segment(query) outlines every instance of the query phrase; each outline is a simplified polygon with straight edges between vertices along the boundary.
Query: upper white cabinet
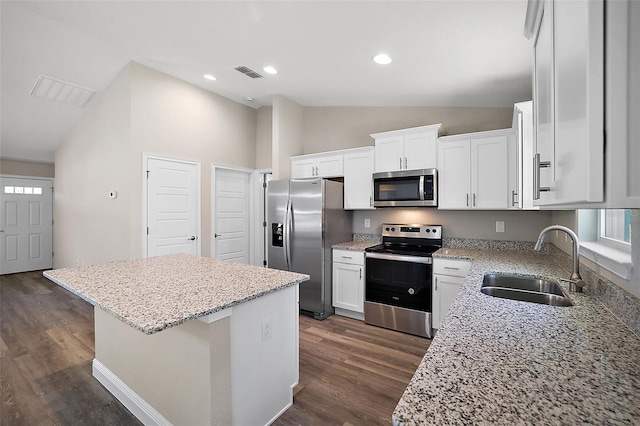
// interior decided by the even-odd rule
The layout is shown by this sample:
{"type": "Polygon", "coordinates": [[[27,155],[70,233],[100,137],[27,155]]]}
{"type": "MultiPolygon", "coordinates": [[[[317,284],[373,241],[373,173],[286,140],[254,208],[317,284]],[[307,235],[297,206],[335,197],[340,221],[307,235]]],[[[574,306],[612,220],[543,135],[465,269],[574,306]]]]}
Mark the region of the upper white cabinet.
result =
{"type": "Polygon", "coordinates": [[[510,189],[511,197],[510,208],[530,210],[536,210],[540,208],[533,205],[533,163],[531,160],[534,154],[533,139],[533,109],[532,101],[528,101],[514,104],[513,123],[512,127],[515,139],[515,152],[511,153],[514,157],[510,157],[509,161],[514,167],[516,179],[511,182],[512,186],[510,189]]]}
{"type": "Polygon", "coordinates": [[[442,137],[438,140],[439,188],[439,209],[507,209],[512,207],[513,192],[516,186],[515,153],[515,139],[512,129],[500,130],[442,137]]]}
{"type": "Polygon", "coordinates": [[[534,155],[531,159],[534,178],[534,204],[542,206],[552,206],[600,202],[604,201],[604,6],[602,1],[589,1],[585,0],[569,1],[538,0],[529,2],[525,30],[525,34],[533,40],[534,146],[534,155]]]}
{"type": "Polygon", "coordinates": [[[322,177],[340,177],[344,175],[343,162],[343,153],[329,152],[330,153],[313,154],[291,157],[291,178],[322,177]]]}
{"type": "Polygon", "coordinates": [[[364,148],[351,150],[344,157],[344,210],[360,210],[373,209],[373,182],[372,177],[374,166],[374,147],[368,147],[364,148]]]}
{"type": "Polygon", "coordinates": [[[375,164],[374,171],[378,172],[435,168],[437,167],[436,153],[437,155],[436,143],[438,135],[438,130],[442,124],[433,124],[435,125],[423,126],[372,134],[370,136],[375,139],[375,164]]]}

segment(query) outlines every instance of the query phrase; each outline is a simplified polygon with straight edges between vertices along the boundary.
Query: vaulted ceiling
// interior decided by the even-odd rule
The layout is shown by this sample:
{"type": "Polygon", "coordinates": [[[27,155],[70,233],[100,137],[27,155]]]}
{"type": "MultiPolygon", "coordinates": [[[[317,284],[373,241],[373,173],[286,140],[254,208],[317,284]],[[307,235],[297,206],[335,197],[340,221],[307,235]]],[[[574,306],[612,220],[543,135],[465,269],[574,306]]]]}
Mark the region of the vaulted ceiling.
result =
{"type": "Polygon", "coordinates": [[[531,57],[530,44],[522,35],[527,1],[443,1],[10,1],[1,1],[1,158],[51,162],[55,150],[87,109],[30,96],[39,75],[46,75],[102,92],[128,62],[133,60],[254,108],[271,104],[271,95],[280,94],[304,106],[458,106],[509,107],[515,102],[531,99],[531,57]],[[253,80],[234,69],[242,64],[264,75],[253,80]],[[382,51],[392,56],[392,64],[376,65],[371,58],[382,51]],[[279,71],[273,76],[262,70],[269,64],[279,71]],[[202,78],[208,72],[216,77],[215,82],[202,78]]]}

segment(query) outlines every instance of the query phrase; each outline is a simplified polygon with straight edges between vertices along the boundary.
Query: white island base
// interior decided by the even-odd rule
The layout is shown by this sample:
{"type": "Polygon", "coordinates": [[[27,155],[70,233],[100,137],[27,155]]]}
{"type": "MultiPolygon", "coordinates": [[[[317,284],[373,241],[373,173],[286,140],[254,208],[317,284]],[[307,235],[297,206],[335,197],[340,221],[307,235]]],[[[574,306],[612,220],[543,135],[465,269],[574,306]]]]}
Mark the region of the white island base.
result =
{"type": "Polygon", "coordinates": [[[293,404],[293,388],[298,382],[298,284],[278,290],[204,317],[152,334],[145,334],[105,312],[100,307],[95,306],[95,358],[93,362],[93,375],[144,424],[207,425],[268,425],[293,404]]]}

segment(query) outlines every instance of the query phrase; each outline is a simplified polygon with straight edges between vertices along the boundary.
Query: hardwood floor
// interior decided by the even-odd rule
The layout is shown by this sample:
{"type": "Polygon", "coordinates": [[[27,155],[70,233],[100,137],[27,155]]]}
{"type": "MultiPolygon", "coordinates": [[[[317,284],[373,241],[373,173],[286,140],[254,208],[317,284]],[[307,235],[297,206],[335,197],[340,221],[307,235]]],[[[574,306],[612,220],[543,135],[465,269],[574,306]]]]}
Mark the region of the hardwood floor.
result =
{"type": "Polygon", "coordinates": [[[279,425],[390,425],[392,412],[426,351],[430,340],[368,325],[360,321],[334,315],[323,321],[317,321],[307,317],[300,317],[300,374],[299,383],[294,392],[294,405],[272,424],[279,425]]]}
{"type": "MultiPolygon", "coordinates": [[[[93,306],[47,280],[40,271],[0,276],[0,424],[5,425],[88,425],[131,425],[140,424],[130,412],[93,378],[90,367],[94,354],[93,306]]],[[[316,321],[307,317],[300,317],[300,381],[295,390],[294,404],[273,425],[390,425],[392,411],[425,352],[430,340],[369,326],[361,322],[334,315],[323,321],[316,321]]]]}

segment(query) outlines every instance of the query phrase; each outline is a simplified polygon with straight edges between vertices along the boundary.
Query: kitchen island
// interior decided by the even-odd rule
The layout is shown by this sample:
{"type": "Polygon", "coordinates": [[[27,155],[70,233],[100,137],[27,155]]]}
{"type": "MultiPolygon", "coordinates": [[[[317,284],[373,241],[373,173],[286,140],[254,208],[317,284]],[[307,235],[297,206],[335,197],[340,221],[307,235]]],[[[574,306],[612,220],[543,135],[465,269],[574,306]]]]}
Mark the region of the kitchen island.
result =
{"type": "Polygon", "coordinates": [[[503,272],[546,277],[567,278],[571,273],[564,269],[549,255],[529,251],[442,249],[432,255],[441,258],[473,260],[473,264],[455,300],[416,372],[393,413],[393,425],[464,424],[525,425],[534,424],[637,424],[640,417],[640,338],[616,318],[595,298],[582,293],[568,293],[575,306],[558,307],[491,297],[480,292],[483,277],[486,272],[503,272]]]}
{"type": "Polygon", "coordinates": [[[94,305],[95,337],[95,358],[93,362],[93,375],[137,417],[145,424],[223,424],[227,425],[268,424],[293,404],[292,391],[298,380],[298,284],[310,278],[306,275],[179,254],[75,268],[53,270],[43,273],[46,277],[94,305]]]}

